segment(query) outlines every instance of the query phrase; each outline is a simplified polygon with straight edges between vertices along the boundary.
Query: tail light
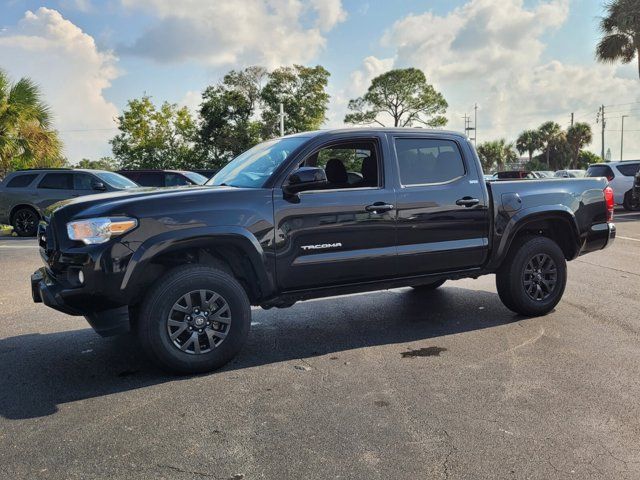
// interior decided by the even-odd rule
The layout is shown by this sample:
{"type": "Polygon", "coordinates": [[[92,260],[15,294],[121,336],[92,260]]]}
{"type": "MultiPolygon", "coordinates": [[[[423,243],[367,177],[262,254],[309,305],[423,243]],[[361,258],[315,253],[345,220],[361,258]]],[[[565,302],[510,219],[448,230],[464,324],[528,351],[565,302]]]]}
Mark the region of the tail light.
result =
{"type": "Polygon", "coordinates": [[[604,194],[607,211],[607,222],[613,222],[614,202],[614,194],[613,190],[610,186],[604,187],[604,194]]]}

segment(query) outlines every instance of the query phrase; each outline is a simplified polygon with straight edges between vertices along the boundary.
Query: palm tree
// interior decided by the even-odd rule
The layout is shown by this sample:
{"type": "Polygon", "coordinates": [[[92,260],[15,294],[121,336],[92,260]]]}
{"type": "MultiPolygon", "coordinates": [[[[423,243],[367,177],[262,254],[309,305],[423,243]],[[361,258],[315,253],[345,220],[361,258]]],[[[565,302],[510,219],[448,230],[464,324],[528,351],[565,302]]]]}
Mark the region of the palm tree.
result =
{"type": "Polygon", "coordinates": [[[529,157],[529,162],[532,162],[533,153],[538,150],[542,147],[538,131],[534,130],[524,130],[520,135],[516,141],[516,147],[517,151],[521,154],[527,152],[529,157]]]}
{"type": "Polygon", "coordinates": [[[481,161],[484,171],[489,172],[496,165],[497,170],[501,170],[505,163],[516,161],[517,156],[513,148],[513,143],[507,143],[505,139],[499,139],[501,140],[489,141],[478,146],[477,151],[481,161]]]}
{"type": "Polygon", "coordinates": [[[605,4],[606,16],[600,20],[600,29],[603,35],[596,48],[596,57],[598,61],[612,63],[619,61],[626,64],[631,62],[638,54],[638,72],[640,77],[640,2],[636,0],[613,0],[605,4]]]}
{"type": "Polygon", "coordinates": [[[540,140],[541,148],[544,151],[546,160],[547,168],[550,168],[550,153],[552,149],[562,138],[564,134],[559,124],[553,121],[549,121],[542,124],[539,128],[537,132],[540,140]]]}
{"type": "Polygon", "coordinates": [[[581,122],[577,122],[568,129],[566,137],[571,151],[572,168],[578,168],[578,161],[581,149],[592,142],[593,137],[591,127],[589,124],[581,122]]]}
{"type": "Polygon", "coordinates": [[[60,152],[61,145],[56,132],[51,129],[51,119],[49,107],[42,101],[38,87],[29,78],[23,78],[12,84],[6,74],[0,70],[0,173],[6,173],[16,164],[23,166],[49,166],[57,164],[61,158],[60,152]]]}

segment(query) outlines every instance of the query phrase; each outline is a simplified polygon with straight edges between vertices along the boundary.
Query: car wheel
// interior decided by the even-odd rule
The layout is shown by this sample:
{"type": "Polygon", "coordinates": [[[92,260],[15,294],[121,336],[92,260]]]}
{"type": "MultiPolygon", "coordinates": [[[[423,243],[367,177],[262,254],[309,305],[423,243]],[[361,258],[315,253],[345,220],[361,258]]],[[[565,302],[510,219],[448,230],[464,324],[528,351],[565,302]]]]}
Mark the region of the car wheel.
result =
{"type": "Polygon", "coordinates": [[[40,219],[38,213],[32,208],[28,207],[24,207],[17,210],[13,215],[11,225],[18,236],[25,237],[31,237],[36,235],[39,221],[40,219]]]}
{"type": "Polygon", "coordinates": [[[634,203],[632,194],[631,190],[625,194],[623,202],[623,208],[628,211],[633,211],[637,209],[637,205],[634,203]]]}
{"type": "Polygon", "coordinates": [[[412,287],[412,288],[418,291],[431,291],[436,289],[443,285],[446,281],[447,280],[439,280],[434,282],[413,286],[412,287]]]}
{"type": "Polygon", "coordinates": [[[144,351],[163,368],[173,372],[182,374],[206,372],[222,367],[239,352],[248,335],[251,315],[250,302],[244,289],[236,279],[228,273],[211,267],[196,265],[187,265],[175,269],[164,275],[147,294],[141,307],[136,326],[141,345],[144,351]]]}
{"type": "Polygon", "coordinates": [[[523,237],[516,240],[503,264],[496,273],[496,285],[499,296],[505,306],[516,313],[528,316],[535,316],[544,315],[551,311],[558,303],[562,297],[566,284],[567,276],[566,261],[563,253],[559,246],[552,240],[546,237],[523,237]]]}

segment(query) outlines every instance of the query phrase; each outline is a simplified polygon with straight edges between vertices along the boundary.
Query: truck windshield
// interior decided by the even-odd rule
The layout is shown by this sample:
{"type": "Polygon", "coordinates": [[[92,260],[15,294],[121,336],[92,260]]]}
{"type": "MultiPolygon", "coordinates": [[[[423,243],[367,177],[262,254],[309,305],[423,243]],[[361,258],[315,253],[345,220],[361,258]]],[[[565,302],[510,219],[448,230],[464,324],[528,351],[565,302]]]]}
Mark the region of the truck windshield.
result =
{"type": "Polygon", "coordinates": [[[210,185],[226,185],[235,187],[256,188],[261,188],[274,171],[294,150],[307,141],[308,137],[290,137],[267,141],[257,145],[238,156],[223,168],[205,184],[210,185]]]}

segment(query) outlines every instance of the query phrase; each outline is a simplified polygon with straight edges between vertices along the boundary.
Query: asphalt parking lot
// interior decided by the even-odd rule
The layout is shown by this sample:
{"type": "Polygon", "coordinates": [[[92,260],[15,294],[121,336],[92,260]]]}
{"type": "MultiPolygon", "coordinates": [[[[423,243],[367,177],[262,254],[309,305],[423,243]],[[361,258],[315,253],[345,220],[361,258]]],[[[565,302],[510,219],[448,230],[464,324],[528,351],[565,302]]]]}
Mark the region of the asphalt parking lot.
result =
{"type": "Polygon", "coordinates": [[[525,319],[503,308],[495,292],[494,277],[449,282],[440,290],[427,295],[401,289],[305,302],[285,310],[255,310],[250,340],[236,360],[217,373],[192,377],[165,376],[142,357],[131,337],[103,339],[92,332],[82,318],[67,316],[31,302],[28,277],[41,264],[34,239],[0,238],[0,479],[54,478],[259,479],[485,479],[640,479],[640,213],[617,212],[618,239],[611,248],[571,261],[566,295],[555,311],[546,317],[525,319]]]}

